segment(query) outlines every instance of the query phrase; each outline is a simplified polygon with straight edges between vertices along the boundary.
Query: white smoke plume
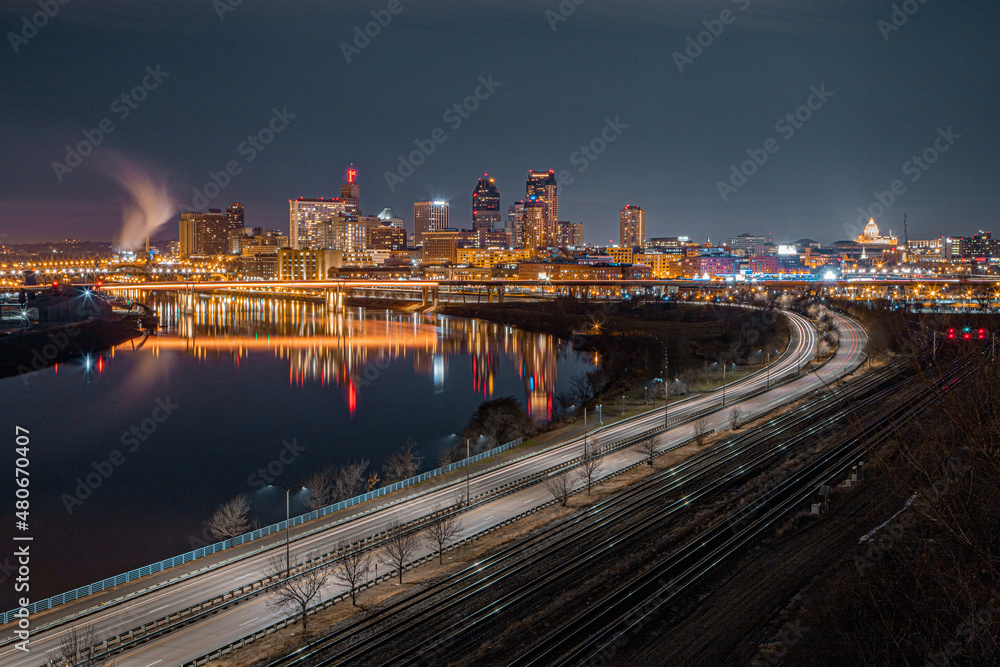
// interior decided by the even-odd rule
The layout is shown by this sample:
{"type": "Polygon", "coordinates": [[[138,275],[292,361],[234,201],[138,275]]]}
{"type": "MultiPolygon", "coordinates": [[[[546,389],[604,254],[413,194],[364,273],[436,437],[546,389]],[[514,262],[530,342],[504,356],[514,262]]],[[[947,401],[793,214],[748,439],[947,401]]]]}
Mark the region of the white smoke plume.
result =
{"type": "Polygon", "coordinates": [[[132,197],[123,207],[123,227],[117,243],[122,250],[138,250],[144,247],[146,237],[152,235],[175,215],[179,209],[175,200],[170,196],[165,183],[157,181],[141,168],[122,160],[116,170],[116,178],[132,197]]]}

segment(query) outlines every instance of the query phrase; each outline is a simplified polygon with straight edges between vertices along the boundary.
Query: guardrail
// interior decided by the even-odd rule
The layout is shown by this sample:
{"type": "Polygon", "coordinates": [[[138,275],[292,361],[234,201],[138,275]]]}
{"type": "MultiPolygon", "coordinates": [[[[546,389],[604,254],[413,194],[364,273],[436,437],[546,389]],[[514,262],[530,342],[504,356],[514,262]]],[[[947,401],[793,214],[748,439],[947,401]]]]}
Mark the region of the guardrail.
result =
{"type": "MultiPolygon", "coordinates": [[[[299,622],[299,615],[295,614],[273,624],[214,650],[189,662],[183,663],[182,667],[199,667],[289,626],[299,622]]],[[[451,551],[546,508],[555,503],[555,499],[552,499],[447,546],[443,551],[451,551]]],[[[350,597],[350,593],[346,592],[317,604],[307,610],[306,614],[314,614],[350,597]]],[[[607,480],[646,464],[645,459],[598,478],[595,482],[607,480]]],[[[358,592],[376,585],[381,581],[394,578],[397,574],[394,570],[358,587],[358,592]]],[[[408,564],[405,569],[410,569],[425,562],[437,558],[437,552],[432,552],[408,564]]],[[[666,448],[656,453],[657,457],[694,442],[694,437],[666,448]]],[[[614,446],[610,446],[605,452],[627,446],[616,442],[614,446]]],[[[570,492],[575,495],[584,491],[586,487],[582,486],[570,492]]]]}
{"type": "MultiPolygon", "coordinates": [[[[167,569],[253,541],[284,530],[286,522],[282,521],[237,537],[211,545],[103,580],[29,605],[28,610],[32,613],[45,610],[167,569]]],[[[341,502],[292,518],[287,524],[292,527],[422,482],[432,478],[467,466],[522,444],[522,438],[513,441],[474,456],[341,502]]],[[[690,421],[702,415],[717,411],[720,407],[712,405],[687,416],[671,419],[664,425],[601,448],[598,453],[603,454],[623,448],[684,422],[690,421]]],[[[797,373],[776,381],[769,386],[734,396],[733,403],[763,394],[778,385],[800,377],[797,373]]],[[[530,476],[480,495],[489,496],[511,491],[511,487],[518,486],[535,476],[530,476]]],[[[11,610],[0,615],[3,623],[11,622],[19,610],[11,610]]],[[[677,402],[683,403],[698,397],[695,395],[677,402]]],[[[578,458],[553,469],[575,463],[578,458]]],[[[655,407],[647,413],[655,412],[655,407]]],[[[595,429],[595,434],[602,429],[595,429]]]]}
{"type": "MultiPolygon", "coordinates": [[[[28,612],[32,614],[69,602],[211,555],[285,530],[286,521],[282,521],[257,530],[142,567],[45,599],[33,602],[27,606],[28,612]]],[[[369,492],[290,519],[287,523],[290,528],[315,519],[394,492],[467,466],[522,444],[522,439],[518,438],[508,443],[471,457],[374,490],[369,492]]],[[[0,615],[0,623],[5,624],[14,620],[20,609],[14,609],[0,615]]]]}
{"type": "MultiPolygon", "coordinates": [[[[87,650],[88,657],[106,656],[130,649],[140,644],[264,593],[275,585],[276,577],[265,577],[221,594],[104,640],[87,650]]],[[[536,483],[553,472],[573,467],[585,457],[580,456],[474,496],[469,500],[477,503],[509,494],[536,483]]],[[[380,545],[387,535],[384,531],[357,541],[344,550],[339,548],[316,556],[294,566],[295,576],[304,572],[315,564],[338,559],[356,549],[370,550],[380,545]]],[[[617,441],[595,450],[590,458],[599,457],[629,447],[663,432],[667,428],[660,426],[617,441]]],[[[247,636],[220,650],[230,651],[250,643],[256,639],[295,622],[295,616],[276,623],[265,630],[247,636]]],[[[465,538],[448,547],[455,548],[506,525],[554,502],[550,501],[465,538]]],[[[405,527],[417,526],[443,512],[452,511],[447,508],[405,523],[405,527]]],[[[641,461],[603,476],[600,480],[616,476],[645,463],[641,461]]],[[[346,596],[340,595],[316,606],[316,610],[328,607],[346,596]]],[[[662,450],[657,456],[692,442],[693,438],[662,450]]],[[[430,554],[409,564],[409,568],[421,563],[435,555],[430,554]]],[[[671,420],[671,424],[686,422],[691,417],[682,417],[671,420]]],[[[391,572],[378,580],[384,579],[394,574],[391,572]]]]}

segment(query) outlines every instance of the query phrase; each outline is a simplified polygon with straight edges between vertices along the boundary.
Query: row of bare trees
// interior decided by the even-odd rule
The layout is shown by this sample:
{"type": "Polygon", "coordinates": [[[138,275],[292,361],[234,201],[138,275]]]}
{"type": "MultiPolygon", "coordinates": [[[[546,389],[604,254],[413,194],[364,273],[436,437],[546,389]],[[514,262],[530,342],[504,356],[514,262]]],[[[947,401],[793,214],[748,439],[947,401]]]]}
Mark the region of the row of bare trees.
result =
{"type": "MultiPolygon", "coordinates": [[[[387,527],[385,541],[378,552],[370,549],[355,548],[346,540],[339,541],[336,552],[344,554],[341,558],[307,565],[308,569],[286,578],[286,563],[284,554],[278,553],[267,560],[262,571],[263,577],[277,580],[272,596],[268,602],[269,608],[289,612],[300,617],[303,632],[307,631],[308,609],[321,601],[321,594],[331,579],[347,588],[353,605],[357,606],[357,593],[368,581],[378,561],[388,566],[396,573],[399,584],[403,584],[403,573],[414,558],[422,542],[434,549],[443,564],[443,551],[461,534],[464,525],[456,514],[446,512],[434,518],[420,531],[409,527],[397,520],[390,521],[387,527]]],[[[303,562],[308,558],[295,558],[295,562],[303,562]]]]}
{"type": "MultiPolygon", "coordinates": [[[[364,494],[377,486],[381,480],[377,472],[369,472],[370,461],[366,457],[356,461],[337,466],[331,465],[308,476],[302,486],[310,493],[306,504],[309,510],[316,510],[364,494]]],[[[220,540],[231,539],[255,529],[258,524],[250,515],[251,503],[248,495],[240,494],[220,505],[207,522],[208,529],[215,538],[220,540]]],[[[382,467],[386,484],[413,477],[418,473],[423,460],[414,441],[408,440],[387,457],[382,467]]]]}
{"type": "Polygon", "coordinates": [[[320,471],[313,473],[306,478],[304,485],[310,494],[307,505],[312,510],[320,509],[334,503],[354,497],[370,490],[371,479],[366,474],[370,462],[366,457],[358,461],[337,466],[329,466],[320,471]]]}

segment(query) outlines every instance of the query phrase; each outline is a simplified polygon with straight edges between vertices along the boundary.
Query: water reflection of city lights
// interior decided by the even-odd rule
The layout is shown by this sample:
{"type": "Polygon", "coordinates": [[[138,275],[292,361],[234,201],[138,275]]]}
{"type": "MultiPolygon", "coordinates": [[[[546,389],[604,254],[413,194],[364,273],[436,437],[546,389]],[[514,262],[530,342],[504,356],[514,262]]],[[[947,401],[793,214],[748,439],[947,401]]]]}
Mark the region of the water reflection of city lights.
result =
{"type": "Polygon", "coordinates": [[[563,344],[551,336],[529,333],[487,321],[457,319],[436,315],[353,309],[338,313],[329,311],[323,303],[289,299],[199,294],[194,309],[186,314],[179,294],[157,293],[150,295],[137,291],[127,296],[153,306],[160,317],[162,333],[149,339],[142,350],[158,357],[164,351],[182,352],[204,361],[226,359],[238,367],[250,355],[265,354],[289,363],[289,385],[303,387],[310,383],[346,387],[348,407],[353,415],[364,388],[389,366],[408,360],[416,373],[429,376],[437,392],[443,391],[447,379],[449,355],[468,354],[472,357],[472,378],[474,391],[486,400],[493,398],[495,379],[502,357],[512,361],[524,385],[529,413],[536,419],[551,418],[557,359],[563,344]]]}

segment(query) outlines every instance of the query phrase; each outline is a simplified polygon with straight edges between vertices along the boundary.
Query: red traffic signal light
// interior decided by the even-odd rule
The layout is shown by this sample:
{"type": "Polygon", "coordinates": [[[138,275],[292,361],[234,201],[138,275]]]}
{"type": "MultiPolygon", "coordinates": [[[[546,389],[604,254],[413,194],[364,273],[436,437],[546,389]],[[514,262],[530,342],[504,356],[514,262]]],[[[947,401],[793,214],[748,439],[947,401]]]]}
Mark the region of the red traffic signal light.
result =
{"type": "Polygon", "coordinates": [[[948,332],[948,338],[950,339],[954,339],[955,337],[954,329],[949,329],[948,332]]]}
{"type": "Polygon", "coordinates": [[[981,327],[978,331],[978,338],[981,339],[985,339],[986,335],[986,330],[982,328],[981,327]]]}

